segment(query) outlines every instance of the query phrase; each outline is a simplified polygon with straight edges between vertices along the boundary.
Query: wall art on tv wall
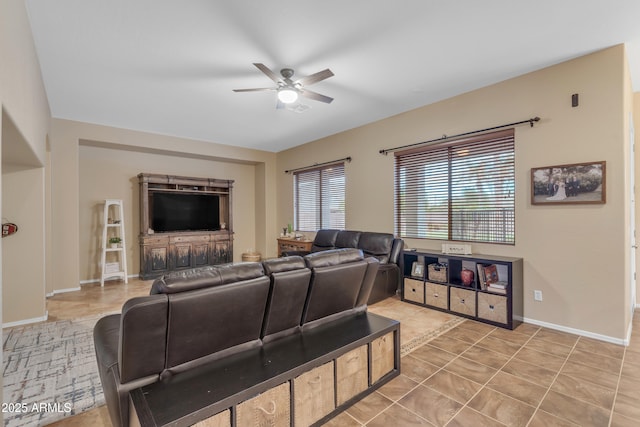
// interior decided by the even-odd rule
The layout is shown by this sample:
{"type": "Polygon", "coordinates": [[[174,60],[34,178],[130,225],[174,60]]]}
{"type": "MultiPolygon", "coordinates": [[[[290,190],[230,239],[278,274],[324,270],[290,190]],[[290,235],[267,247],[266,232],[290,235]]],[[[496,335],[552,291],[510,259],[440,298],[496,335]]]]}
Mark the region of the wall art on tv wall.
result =
{"type": "Polygon", "coordinates": [[[606,200],[606,161],[591,162],[531,168],[531,203],[535,205],[550,204],[604,204],[606,200]]]}

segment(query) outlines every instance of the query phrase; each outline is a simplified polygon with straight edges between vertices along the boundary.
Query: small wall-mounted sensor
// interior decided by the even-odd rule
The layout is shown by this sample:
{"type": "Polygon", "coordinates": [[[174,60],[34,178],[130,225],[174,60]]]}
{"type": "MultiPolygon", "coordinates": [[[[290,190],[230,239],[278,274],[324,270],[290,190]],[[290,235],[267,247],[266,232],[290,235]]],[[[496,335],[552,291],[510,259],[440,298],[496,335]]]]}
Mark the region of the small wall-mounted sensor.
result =
{"type": "Polygon", "coordinates": [[[579,95],[576,93],[572,95],[572,107],[577,107],[579,104],[579,95]]]}

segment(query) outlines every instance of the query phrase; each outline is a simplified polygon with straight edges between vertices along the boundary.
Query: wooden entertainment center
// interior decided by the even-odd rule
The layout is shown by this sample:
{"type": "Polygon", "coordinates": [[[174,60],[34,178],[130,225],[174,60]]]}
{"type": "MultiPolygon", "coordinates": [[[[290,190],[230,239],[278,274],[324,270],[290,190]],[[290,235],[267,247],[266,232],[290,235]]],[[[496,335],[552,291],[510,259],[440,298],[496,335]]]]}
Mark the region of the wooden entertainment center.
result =
{"type": "Polygon", "coordinates": [[[140,200],[140,278],[146,280],[158,277],[170,271],[233,262],[233,236],[232,193],[233,181],[209,178],[198,178],[142,173],[138,175],[140,200]],[[216,197],[219,209],[218,215],[219,223],[213,229],[201,230],[187,230],[158,232],[153,229],[154,198],[156,194],[210,195],[216,197]]]}

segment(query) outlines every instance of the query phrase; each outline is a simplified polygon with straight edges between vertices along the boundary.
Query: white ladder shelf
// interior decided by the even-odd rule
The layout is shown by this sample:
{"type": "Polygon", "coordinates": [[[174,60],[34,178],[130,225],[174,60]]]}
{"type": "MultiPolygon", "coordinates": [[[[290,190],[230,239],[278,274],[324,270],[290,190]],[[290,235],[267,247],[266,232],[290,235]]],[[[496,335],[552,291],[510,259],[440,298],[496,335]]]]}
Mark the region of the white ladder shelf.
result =
{"type": "Polygon", "coordinates": [[[122,200],[110,199],[106,199],[104,204],[102,245],[101,264],[102,269],[100,283],[102,287],[106,278],[121,278],[128,284],[125,234],[124,223],[123,204],[122,200]],[[107,270],[107,253],[114,253],[118,261],[118,266],[117,271],[107,270]],[[115,237],[122,239],[117,246],[112,248],[109,240],[115,237]],[[110,218],[110,214],[115,215],[110,218]]]}

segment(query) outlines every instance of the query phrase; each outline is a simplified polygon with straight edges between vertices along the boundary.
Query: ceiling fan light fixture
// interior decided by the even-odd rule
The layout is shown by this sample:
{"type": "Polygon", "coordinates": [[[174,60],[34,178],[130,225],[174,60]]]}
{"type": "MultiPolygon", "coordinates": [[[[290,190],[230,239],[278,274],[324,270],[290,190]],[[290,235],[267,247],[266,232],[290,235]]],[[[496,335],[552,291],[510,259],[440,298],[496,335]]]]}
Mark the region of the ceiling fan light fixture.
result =
{"type": "Polygon", "coordinates": [[[288,104],[295,102],[298,98],[298,92],[294,89],[287,87],[286,87],[279,90],[278,91],[278,96],[279,100],[283,103],[288,104]]]}

